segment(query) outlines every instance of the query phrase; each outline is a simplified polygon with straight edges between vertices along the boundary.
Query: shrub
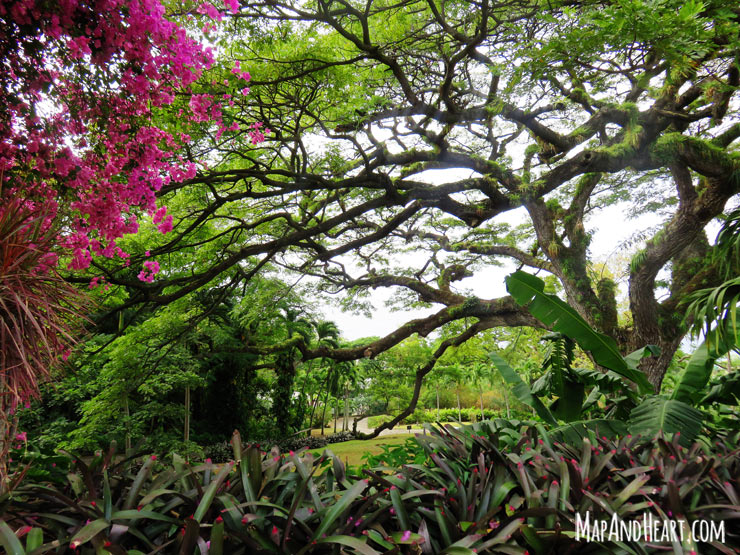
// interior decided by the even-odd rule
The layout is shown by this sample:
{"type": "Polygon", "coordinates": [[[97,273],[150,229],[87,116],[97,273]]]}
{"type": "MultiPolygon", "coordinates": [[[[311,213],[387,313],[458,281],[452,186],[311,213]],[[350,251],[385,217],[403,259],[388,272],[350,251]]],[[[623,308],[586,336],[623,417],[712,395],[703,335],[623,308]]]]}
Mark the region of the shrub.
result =
{"type": "Polygon", "coordinates": [[[17,419],[12,416],[19,407],[28,403],[30,398],[39,396],[39,384],[49,379],[52,368],[59,363],[74,343],[73,336],[84,321],[81,311],[87,304],[83,295],[70,286],[55,270],[56,257],[51,251],[57,233],[50,228],[44,213],[31,213],[29,204],[18,198],[9,198],[0,209],[0,359],[2,363],[0,370],[0,492],[3,491],[6,475],[5,460],[16,431],[17,419]]]}
{"type": "Polygon", "coordinates": [[[236,461],[224,465],[187,463],[176,455],[168,466],[148,457],[115,463],[113,451],[95,458],[89,465],[77,458],[67,484],[56,489],[48,484],[26,483],[0,501],[0,543],[11,553],[31,551],[46,553],[65,545],[82,548],[82,553],[107,550],[114,553],[134,550],[191,553],[197,548],[210,553],[329,553],[341,549],[357,553],[459,553],[488,552],[511,553],[654,553],[667,551],[730,552],[740,546],[738,527],[726,526],[724,545],[647,543],[640,541],[578,543],[574,537],[576,514],[602,520],[614,514],[627,521],[649,515],[660,521],[671,517],[732,523],[740,513],[736,489],[740,465],[736,435],[710,446],[701,442],[684,449],[675,437],[609,439],[591,434],[566,444],[533,423],[496,420],[459,430],[449,426],[402,445],[403,457],[391,450],[359,475],[349,474],[337,457],[260,450],[255,446],[242,447],[238,433],[232,440],[236,461]]]}
{"type": "MultiPolygon", "coordinates": [[[[296,437],[277,440],[268,440],[260,441],[259,445],[268,447],[275,446],[279,447],[282,451],[298,451],[302,449],[315,449],[324,447],[330,444],[352,440],[356,438],[353,432],[348,431],[324,436],[296,437]]],[[[205,456],[215,462],[226,462],[233,459],[233,449],[230,442],[225,441],[208,445],[204,449],[205,456]]]]}

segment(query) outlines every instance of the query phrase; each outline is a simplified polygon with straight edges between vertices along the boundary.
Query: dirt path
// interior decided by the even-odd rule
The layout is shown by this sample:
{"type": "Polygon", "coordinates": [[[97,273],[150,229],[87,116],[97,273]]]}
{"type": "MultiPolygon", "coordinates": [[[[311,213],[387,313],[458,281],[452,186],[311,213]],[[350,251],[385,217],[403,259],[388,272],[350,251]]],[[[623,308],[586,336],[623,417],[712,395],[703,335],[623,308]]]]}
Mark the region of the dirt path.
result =
{"type": "MultiPolygon", "coordinates": [[[[394,428],[389,430],[384,430],[380,432],[379,436],[392,435],[397,435],[403,433],[412,435],[421,431],[419,430],[407,430],[406,425],[398,425],[394,428]]],[[[357,431],[363,433],[370,433],[374,430],[368,424],[369,416],[358,421],[357,426],[357,431]]]]}

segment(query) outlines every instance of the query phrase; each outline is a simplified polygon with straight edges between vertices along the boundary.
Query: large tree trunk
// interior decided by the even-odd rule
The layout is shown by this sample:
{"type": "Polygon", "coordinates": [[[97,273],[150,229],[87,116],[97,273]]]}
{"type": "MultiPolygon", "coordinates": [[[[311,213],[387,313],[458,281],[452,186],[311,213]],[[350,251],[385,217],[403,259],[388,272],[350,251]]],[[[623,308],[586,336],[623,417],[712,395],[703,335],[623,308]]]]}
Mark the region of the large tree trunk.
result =
{"type": "MultiPolygon", "coordinates": [[[[656,393],[660,391],[663,378],[685,333],[682,323],[683,311],[679,304],[686,295],[717,280],[716,268],[705,262],[709,247],[703,227],[723,210],[726,201],[735,189],[726,185],[727,176],[707,178],[703,186],[706,190],[700,195],[694,187],[688,167],[677,159],[670,168],[679,197],[679,205],[673,217],[645,245],[633,258],[630,265],[629,288],[629,303],[633,323],[627,328],[618,327],[614,284],[608,280],[593,281],[588,272],[587,255],[590,240],[584,229],[583,218],[588,196],[598,182],[598,178],[582,180],[580,191],[567,209],[536,199],[526,203],[538,240],[538,246],[552,265],[547,269],[557,276],[563,287],[568,301],[590,325],[615,339],[624,355],[647,345],[657,345],[661,350],[660,356],[641,360],[640,367],[646,374],[656,393]],[[670,297],[659,302],[656,296],[656,279],[659,272],[670,264],[670,297]]],[[[688,157],[690,152],[680,154],[688,157]]]]}

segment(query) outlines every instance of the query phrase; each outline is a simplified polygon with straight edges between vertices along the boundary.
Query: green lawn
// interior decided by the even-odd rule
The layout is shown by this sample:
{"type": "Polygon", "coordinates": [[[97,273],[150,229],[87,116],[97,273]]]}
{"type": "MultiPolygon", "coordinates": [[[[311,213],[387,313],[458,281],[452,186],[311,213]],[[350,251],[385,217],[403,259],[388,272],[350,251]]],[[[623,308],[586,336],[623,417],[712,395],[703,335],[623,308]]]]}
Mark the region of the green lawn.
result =
{"type": "Polygon", "coordinates": [[[329,449],[346,464],[355,466],[363,463],[362,457],[365,453],[378,454],[382,452],[382,447],[387,445],[392,446],[401,445],[410,437],[414,437],[410,434],[389,435],[380,437],[370,440],[355,440],[331,444],[324,448],[310,450],[313,454],[317,456],[323,453],[324,449],[329,449]]]}

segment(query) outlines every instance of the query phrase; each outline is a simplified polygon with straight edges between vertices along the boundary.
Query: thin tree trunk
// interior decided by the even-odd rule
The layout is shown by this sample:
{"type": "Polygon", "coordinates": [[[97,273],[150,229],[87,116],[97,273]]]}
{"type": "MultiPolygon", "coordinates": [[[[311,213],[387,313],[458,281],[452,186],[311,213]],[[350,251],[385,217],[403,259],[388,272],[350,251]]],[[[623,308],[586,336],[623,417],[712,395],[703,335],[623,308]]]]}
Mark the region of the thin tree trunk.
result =
{"type": "Polygon", "coordinates": [[[349,431],[349,389],[346,385],[345,387],[344,410],[343,431],[349,431]]]}
{"type": "Polygon", "coordinates": [[[337,423],[339,412],[339,403],[338,399],[335,399],[334,414],[334,434],[338,433],[337,432],[337,423]]]}
{"type": "Polygon", "coordinates": [[[480,401],[481,417],[481,421],[485,420],[483,405],[483,390],[481,385],[479,385],[479,395],[480,401]]]}
{"type": "Polygon", "coordinates": [[[327,389],[327,391],[324,399],[324,403],[323,410],[321,424],[321,435],[323,436],[325,435],[324,431],[325,425],[326,410],[328,405],[328,399],[329,393],[327,389]]]}
{"type": "Polygon", "coordinates": [[[504,384],[504,389],[503,389],[505,404],[507,419],[511,419],[510,413],[510,409],[508,397],[508,393],[507,384],[504,384]]]}
{"type": "Polygon", "coordinates": [[[458,410],[458,419],[459,423],[462,423],[461,412],[461,406],[459,390],[459,385],[456,389],[457,402],[458,410]]]}
{"type": "Polygon", "coordinates": [[[439,421],[440,417],[440,406],[439,389],[439,385],[437,385],[436,388],[436,399],[437,417],[437,421],[439,421]]]}
{"type": "Polygon", "coordinates": [[[184,418],[184,441],[187,442],[189,441],[190,429],[190,390],[189,386],[186,386],[185,391],[184,407],[185,411],[184,418]]]}
{"type": "Polygon", "coordinates": [[[125,421],[125,449],[127,453],[132,449],[132,445],[130,429],[130,413],[128,396],[128,392],[126,390],[124,393],[123,406],[125,421]]]}
{"type": "Polygon", "coordinates": [[[313,399],[312,403],[312,407],[310,415],[309,422],[307,437],[310,437],[313,425],[313,420],[318,400],[318,394],[317,397],[313,399]]]}

